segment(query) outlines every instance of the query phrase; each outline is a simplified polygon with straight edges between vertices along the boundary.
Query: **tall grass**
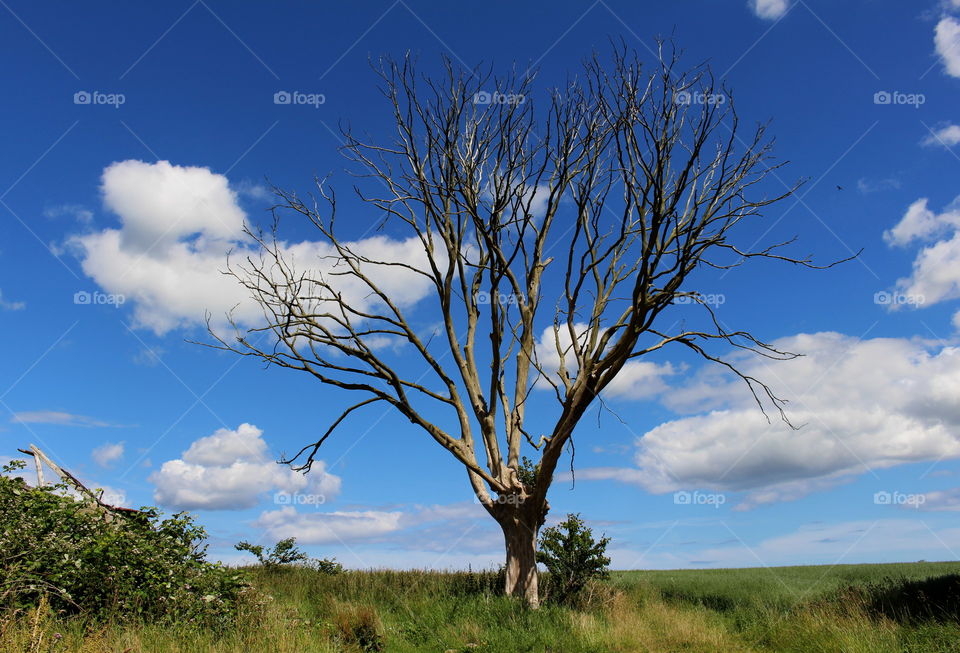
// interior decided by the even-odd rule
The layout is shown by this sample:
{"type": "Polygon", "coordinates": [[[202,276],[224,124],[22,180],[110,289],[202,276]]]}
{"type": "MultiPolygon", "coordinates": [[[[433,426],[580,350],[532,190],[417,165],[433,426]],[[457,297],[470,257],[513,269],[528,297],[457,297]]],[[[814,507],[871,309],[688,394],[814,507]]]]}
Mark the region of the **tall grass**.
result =
{"type": "Polygon", "coordinates": [[[926,618],[939,608],[911,599],[944,584],[940,579],[953,579],[950,586],[960,592],[960,580],[956,580],[960,567],[958,562],[906,563],[730,569],[615,572],[613,582],[627,592],[653,593],[668,604],[685,608],[702,608],[718,618],[727,632],[734,634],[739,642],[750,650],[773,651],[842,651],[847,652],[960,651],[960,614],[957,610],[956,594],[950,594],[937,603],[952,612],[935,623],[926,618]]]}
{"type": "Polygon", "coordinates": [[[246,570],[264,598],[261,608],[246,610],[235,628],[218,635],[188,626],[159,626],[146,623],[98,624],[78,620],[62,621],[42,609],[0,620],[0,650],[33,653],[67,651],[82,653],[228,653],[254,651],[289,653],[437,652],[442,653],[607,653],[684,651],[710,653],[786,651],[799,653],[832,651],[934,653],[960,650],[960,624],[955,613],[910,607],[925,589],[949,585],[945,597],[960,587],[960,580],[924,581],[960,571],[960,562],[899,565],[857,565],[728,570],[619,572],[609,584],[594,587],[591,599],[577,609],[547,605],[537,611],[525,610],[516,600],[498,595],[502,580],[494,573],[411,571],[353,571],[328,576],[303,568],[246,570]],[[916,619],[903,618],[906,613],[921,615],[916,619]]]}
{"type": "Polygon", "coordinates": [[[613,579],[620,587],[643,582],[648,583],[660,591],[665,598],[701,605],[722,612],[734,612],[756,608],[784,611],[819,598],[847,586],[880,582],[886,579],[914,581],[950,574],[960,573],[960,562],[918,562],[906,563],[771,567],[731,569],[633,571],[612,572],[613,579]]]}
{"type": "Polygon", "coordinates": [[[448,573],[421,571],[352,571],[328,576],[304,568],[270,569],[249,568],[253,584],[269,597],[262,612],[245,616],[233,631],[217,636],[190,628],[158,628],[146,623],[105,627],[78,621],[63,623],[44,615],[38,628],[33,627],[34,614],[0,625],[0,651],[51,650],[89,652],[111,651],[189,653],[204,651],[227,652],[268,651],[272,652],[385,651],[401,653],[417,651],[491,652],[548,651],[583,653],[612,650],[593,646],[578,630],[570,610],[550,605],[536,612],[524,609],[517,600],[499,595],[500,579],[496,573],[448,573]]]}

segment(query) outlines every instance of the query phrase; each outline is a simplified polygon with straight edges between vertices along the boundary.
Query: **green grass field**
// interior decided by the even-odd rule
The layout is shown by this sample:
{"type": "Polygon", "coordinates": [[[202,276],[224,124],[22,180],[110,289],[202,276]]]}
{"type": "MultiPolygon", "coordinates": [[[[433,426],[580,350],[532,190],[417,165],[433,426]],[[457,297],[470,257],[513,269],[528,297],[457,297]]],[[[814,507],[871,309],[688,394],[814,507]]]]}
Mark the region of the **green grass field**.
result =
{"type": "Polygon", "coordinates": [[[909,564],[816,566],[751,569],[613,572],[611,580],[596,589],[588,606],[576,610],[548,605],[535,613],[521,608],[515,601],[497,595],[495,574],[371,571],[325,576],[301,568],[272,573],[250,568],[254,584],[264,593],[265,607],[244,617],[235,629],[222,633],[197,632],[187,627],[160,627],[143,624],[120,626],[61,623],[50,617],[34,615],[0,625],[0,651],[62,651],[126,653],[249,652],[351,652],[380,650],[391,653],[421,652],[542,653],[789,651],[798,652],[861,651],[865,653],[960,651],[960,625],[956,612],[960,595],[960,563],[913,563],[909,564]],[[950,613],[929,612],[928,599],[940,593],[953,603],[950,613]]]}
{"type": "Polygon", "coordinates": [[[659,590],[665,598],[701,605],[723,612],[763,607],[785,609],[822,597],[845,585],[877,582],[887,578],[920,579],[960,573],[960,562],[917,562],[906,563],[818,566],[800,566],[763,568],[613,572],[613,578],[616,584],[623,586],[639,583],[647,583],[659,590]]]}

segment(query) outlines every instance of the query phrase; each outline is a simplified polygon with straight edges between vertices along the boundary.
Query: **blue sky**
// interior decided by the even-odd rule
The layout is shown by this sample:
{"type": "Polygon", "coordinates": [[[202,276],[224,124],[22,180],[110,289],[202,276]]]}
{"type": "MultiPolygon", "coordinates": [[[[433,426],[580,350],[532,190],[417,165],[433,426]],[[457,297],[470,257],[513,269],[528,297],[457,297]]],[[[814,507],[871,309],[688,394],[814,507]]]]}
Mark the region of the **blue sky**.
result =
{"type": "MultiPolygon", "coordinates": [[[[778,156],[791,162],[767,182],[771,191],[807,178],[797,196],[775,206],[742,236],[763,245],[798,236],[794,252],[828,262],[864,249],[858,260],[818,273],[765,264],[703,278],[701,292],[718,296],[723,319],[808,355],[798,361],[755,369],[791,402],[799,432],[767,425],[740,385],[690,358],[659,358],[661,375],[624,382],[608,399],[622,420],[592,411],[577,434],[577,484],[560,478],[551,493],[553,516],[578,511],[613,538],[614,565],[622,568],[730,566],[955,559],[960,548],[960,354],[956,351],[960,289],[960,2],[869,0],[619,2],[443,3],[161,3],[42,4],[0,1],[0,69],[7,97],[0,107],[4,155],[0,160],[0,327],[5,345],[0,375],[0,457],[32,443],[124,505],[192,509],[211,534],[211,556],[230,561],[241,559],[231,546],[241,539],[268,542],[293,534],[315,555],[334,555],[348,566],[486,566],[502,559],[498,530],[473,499],[461,467],[406,421],[376,409],[360,414],[323,447],[321,467],[304,479],[272,462],[314,439],[350,398],[303,377],[187,343],[204,337],[202,318],[232,300],[218,272],[242,222],[267,223],[267,183],[306,191],[314,175],[329,175],[345,196],[352,182],[338,153],[338,124],[382,134],[391,126],[367,58],[416,51],[425,71],[436,70],[442,54],[464,64],[539,66],[541,87],[559,83],[594,49],[620,38],[646,58],[656,36],[673,34],[689,66],[705,60],[733,90],[744,122],[770,121],[778,156]],[[189,230],[168,230],[179,201],[202,201],[189,230]],[[156,236],[157,246],[131,250],[129,243],[156,236]],[[282,92],[300,94],[300,103],[275,104],[282,92]]],[[[351,238],[364,238],[380,216],[346,201],[342,219],[351,238]]],[[[305,225],[290,223],[285,234],[294,242],[318,239],[305,225]]]]}

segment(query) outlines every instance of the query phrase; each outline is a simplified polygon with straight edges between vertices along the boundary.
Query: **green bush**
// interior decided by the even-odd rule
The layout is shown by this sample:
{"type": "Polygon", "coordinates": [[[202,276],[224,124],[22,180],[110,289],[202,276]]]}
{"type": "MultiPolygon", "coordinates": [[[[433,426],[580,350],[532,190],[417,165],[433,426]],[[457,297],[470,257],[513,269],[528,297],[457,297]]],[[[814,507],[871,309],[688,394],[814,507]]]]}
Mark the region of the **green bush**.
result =
{"type": "Polygon", "coordinates": [[[310,561],[309,566],[320,573],[330,575],[342,573],[344,569],[343,565],[334,558],[324,558],[320,559],[315,559],[310,561]]]}
{"type": "Polygon", "coordinates": [[[264,567],[274,569],[287,565],[301,564],[324,574],[336,574],[344,571],[343,566],[333,558],[309,559],[306,553],[298,548],[294,536],[279,541],[274,547],[268,548],[242,541],[234,546],[238,551],[247,551],[253,554],[264,567]]]}
{"type": "Polygon", "coordinates": [[[267,567],[273,567],[300,562],[307,560],[308,556],[295,545],[295,538],[291,537],[281,540],[272,548],[265,549],[263,545],[255,545],[243,540],[234,547],[240,551],[247,551],[253,554],[261,564],[267,567]]]}
{"type": "Polygon", "coordinates": [[[597,541],[593,540],[592,530],[588,528],[578,514],[568,514],[567,519],[556,526],[544,529],[541,534],[537,556],[537,561],[545,566],[549,573],[549,598],[561,603],[572,603],[577,601],[584,589],[592,579],[607,578],[610,559],[604,555],[609,539],[604,537],[597,541]]]}
{"type": "Polygon", "coordinates": [[[205,531],[185,512],[165,518],[153,507],[137,512],[114,512],[64,493],[65,485],[34,488],[9,474],[25,466],[21,460],[3,466],[0,483],[0,609],[9,617],[39,605],[44,596],[55,613],[116,620],[137,619],[217,627],[230,623],[251,591],[241,573],[205,561],[205,531]]]}

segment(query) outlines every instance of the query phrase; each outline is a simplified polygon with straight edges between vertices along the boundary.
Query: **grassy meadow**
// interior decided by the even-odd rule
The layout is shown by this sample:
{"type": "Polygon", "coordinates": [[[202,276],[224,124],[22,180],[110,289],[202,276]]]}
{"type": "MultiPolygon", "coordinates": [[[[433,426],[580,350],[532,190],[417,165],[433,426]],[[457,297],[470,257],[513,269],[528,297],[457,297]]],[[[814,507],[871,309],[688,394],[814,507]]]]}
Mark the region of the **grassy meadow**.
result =
{"type": "Polygon", "coordinates": [[[0,623],[0,650],[29,652],[72,651],[88,653],[315,652],[574,653],[691,651],[709,653],[764,651],[818,652],[843,651],[871,653],[960,651],[960,563],[918,563],[901,564],[816,566],[748,569],[614,572],[609,581],[595,586],[583,605],[575,609],[547,604],[537,612],[523,609],[513,600],[497,595],[498,580],[495,573],[369,571],[324,575],[299,567],[270,572],[257,567],[248,570],[260,597],[242,614],[237,627],[220,633],[149,624],[101,625],[67,622],[36,612],[0,623]]]}

